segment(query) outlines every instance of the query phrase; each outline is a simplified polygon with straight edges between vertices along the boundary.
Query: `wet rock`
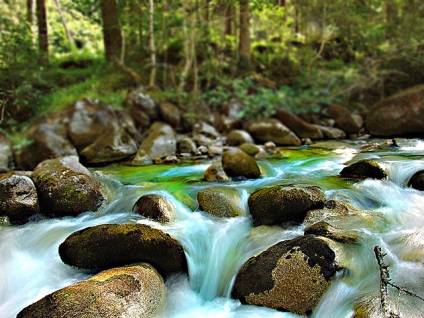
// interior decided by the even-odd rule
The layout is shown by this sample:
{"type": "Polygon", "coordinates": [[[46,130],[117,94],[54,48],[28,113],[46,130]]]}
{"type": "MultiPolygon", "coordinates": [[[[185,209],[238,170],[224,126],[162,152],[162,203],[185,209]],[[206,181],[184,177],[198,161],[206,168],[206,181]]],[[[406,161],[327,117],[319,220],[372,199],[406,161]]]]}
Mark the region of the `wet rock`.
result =
{"type": "Polygon", "coordinates": [[[337,228],[326,222],[321,221],[321,222],[316,223],[305,228],[304,233],[306,235],[311,234],[313,235],[326,237],[331,239],[337,242],[344,243],[354,243],[358,241],[359,237],[358,233],[353,231],[348,231],[337,228]]]}
{"type": "Polygon", "coordinates": [[[147,163],[156,158],[162,158],[168,156],[175,156],[177,143],[175,133],[171,126],[161,122],[155,122],[150,128],[147,133],[147,137],[143,141],[137,152],[136,156],[133,161],[147,163]]]}
{"type": "Polygon", "coordinates": [[[411,187],[417,190],[424,191],[424,170],[420,170],[413,175],[408,182],[408,187],[411,187]]]}
{"type": "Polygon", "coordinates": [[[112,317],[155,317],[158,311],[165,305],[166,293],[166,289],[162,278],[158,273],[150,264],[145,263],[141,263],[125,267],[109,269],[82,281],[66,287],[44,297],[35,303],[23,309],[17,316],[20,318],[48,317],[89,318],[112,317]]]}
{"type": "Polygon", "coordinates": [[[274,142],[268,141],[270,142],[266,142],[264,145],[266,151],[271,151],[275,150],[276,146],[274,142]]]}
{"type": "Polygon", "coordinates": [[[223,181],[228,180],[228,178],[224,171],[216,166],[214,165],[210,165],[206,170],[204,174],[203,180],[206,181],[210,182],[217,181],[223,181]]]}
{"type": "Polygon", "coordinates": [[[363,124],[363,120],[361,116],[357,115],[353,116],[348,109],[338,104],[332,104],[327,109],[329,114],[331,118],[333,118],[335,122],[335,126],[340,129],[349,134],[356,133],[360,130],[363,124]]]}
{"type": "Polygon", "coordinates": [[[367,129],[372,135],[383,136],[418,135],[422,135],[424,132],[424,85],[420,85],[406,90],[385,99],[372,106],[368,112],[365,125],[367,129]]]}
{"type": "Polygon", "coordinates": [[[96,211],[105,199],[101,191],[101,184],[85,167],[80,164],[76,155],[43,161],[37,166],[33,172],[32,177],[38,192],[41,212],[49,216],[59,217],[66,216],[75,216],[83,212],[90,211],[96,211]]]}
{"type": "Polygon", "coordinates": [[[256,145],[252,144],[243,144],[238,147],[240,149],[247,154],[252,157],[254,157],[259,153],[261,152],[262,148],[256,145]]]}
{"type": "Polygon", "coordinates": [[[67,132],[65,127],[61,124],[52,124],[42,123],[36,125],[31,128],[25,138],[27,142],[21,145],[15,152],[15,160],[19,167],[24,170],[33,170],[37,164],[45,160],[71,155],[77,155],[77,151],[67,138],[67,132]]]}
{"type": "Polygon", "coordinates": [[[147,194],[140,197],[137,201],[133,207],[132,211],[141,215],[147,218],[157,220],[160,222],[168,222],[172,219],[173,215],[173,211],[171,206],[168,202],[165,197],[157,194],[147,194]]]}
{"type": "Polygon", "coordinates": [[[313,140],[316,139],[323,139],[323,134],[320,129],[308,123],[293,113],[287,110],[281,109],[277,109],[275,116],[280,122],[291,130],[298,136],[301,138],[308,138],[313,140]]]}
{"type": "Polygon", "coordinates": [[[178,149],[179,153],[187,153],[192,154],[196,153],[197,147],[196,149],[196,145],[193,140],[188,137],[182,137],[178,142],[178,149]]]}
{"type": "Polygon", "coordinates": [[[261,173],[258,165],[255,159],[251,157],[241,150],[239,149],[233,148],[224,152],[222,156],[222,165],[223,169],[228,176],[232,178],[238,178],[240,177],[250,179],[256,179],[260,177],[261,173]]]}
{"type": "Polygon", "coordinates": [[[234,217],[239,216],[243,214],[241,207],[241,199],[239,194],[237,190],[231,188],[221,187],[214,187],[210,188],[204,189],[198,192],[197,197],[200,209],[217,217],[234,217]]]}
{"type": "Polygon", "coordinates": [[[346,138],[346,134],[343,130],[333,127],[317,125],[315,125],[322,133],[325,138],[332,139],[342,139],[346,138]]]}
{"type": "Polygon", "coordinates": [[[130,114],[137,111],[141,111],[148,115],[150,121],[156,120],[158,116],[158,108],[156,104],[152,98],[148,94],[144,93],[142,89],[135,89],[129,91],[126,97],[125,101],[125,105],[130,109],[130,114]]]}
{"type": "Polygon", "coordinates": [[[324,203],[323,209],[316,209],[308,211],[304,221],[308,224],[313,224],[318,222],[332,220],[355,215],[359,215],[362,213],[351,205],[347,203],[335,200],[329,200],[324,203]]]}
{"type": "Polygon", "coordinates": [[[243,144],[253,144],[254,142],[253,138],[251,136],[247,131],[241,130],[233,130],[228,134],[227,138],[227,142],[229,146],[239,146],[243,144]]]}
{"type": "Polygon", "coordinates": [[[252,136],[254,140],[260,143],[265,143],[271,141],[278,145],[301,145],[301,141],[292,131],[275,119],[262,119],[248,125],[247,130],[252,136]]]}
{"type": "Polygon", "coordinates": [[[142,137],[140,133],[137,129],[136,125],[132,117],[126,112],[122,110],[114,110],[115,113],[118,121],[118,125],[120,129],[118,131],[122,130],[127,133],[128,133],[135,142],[141,142],[142,137]]]}
{"type": "Polygon", "coordinates": [[[155,229],[143,224],[106,224],[92,227],[78,231],[69,236],[59,247],[59,253],[62,260],[65,264],[85,269],[103,269],[126,265],[139,262],[147,262],[151,264],[161,273],[187,272],[187,264],[184,252],[182,246],[174,239],[167,234],[159,230],[155,229]]]}
{"type": "Polygon", "coordinates": [[[8,174],[0,176],[0,216],[7,216],[11,224],[25,224],[33,216],[40,212],[39,202],[38,200],[37,191],[33,182],[28,176],[17,175],[9,172],[8,174]]]}
{"type": "Polygon", "coordinates": [[[161,102],[158,107],[160,116],[164,122],[168,124],[175,129],[179,127],[180,127],[181,121],[181,116],[180,111],[177,106],[171,103],[167,102],[161,102]]]}
{"type": "Polygon", "coordinates": [[[382,169],[378,163],[372,160],[361,160],[352,164],[347,167],[343,168],[340,174],[342,177],[363,179],[368,178],[379,179],[383,179],[387,178],[386,172],[382,169]]]}
{"type": "Polygon", "coordinates": [[[288,222],[303,222],[308,210],[322,208],[326,200],[324,192],[319,187],[313,186],[300,187],[284,186],[274,186],[267,188],[261,189],[255,192],[249,197],[248,202],[249,208],[255,225],[277,225],[288,222]]]}
{"type": "Polygon", "coordinates": [[[352,148],[352,145],[349,144],[345,142],[339,141],[320,141],[322,142],[317,142],[309,146],[312,148],[314,148],[328,150],[347,149],[352,148]]]}
{"type": "Polygon", "coordinates": [[[193,134],[200,134],[212,139],[216,139],[220,137],[220,135],[214,127],[204,122],[202,122],[194,124],[193,129],[193,134]]]}
{"type": "Polygon", "coordinates": [[[237,274],[232,292],[232,296],[243,303],[260,306],[264,306],[301,315],[306,315],[310,314],[329,287],[336,272],[335,254],[324,241],[309,235],[278,243],[260,254],[249,259],[243,266],[237,274]]]}

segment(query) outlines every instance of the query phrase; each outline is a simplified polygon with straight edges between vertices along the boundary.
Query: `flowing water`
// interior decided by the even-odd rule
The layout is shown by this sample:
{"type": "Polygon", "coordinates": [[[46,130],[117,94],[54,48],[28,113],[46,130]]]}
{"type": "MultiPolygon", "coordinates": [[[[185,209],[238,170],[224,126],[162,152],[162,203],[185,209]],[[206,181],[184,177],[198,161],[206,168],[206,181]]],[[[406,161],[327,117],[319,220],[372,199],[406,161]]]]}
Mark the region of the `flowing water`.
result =
{"type": "MultiPolygon", "coordinates": [[[[40,220],[21,226],[0,226],[0,318],[14,317],[23,308],[53,291],[89,277],[90,273],[63,264],[58,254],[58,246],[73,232],[91,226],[108,223],[143,223],[167,232],[183,245],[188,260],[189,276],[179,274],[170,277],[166,282],[168,293],[167,305],[159,315],[165,317],[299,317],[293,314],[280,312],[266,308],[244,305],[229,297],[236,273],[247,259],[279,241],[303,235],[305,224],[283,228],[263,226],[253,229],[247,205],[248,196],[258,188],[280,184],[304,184],[321,186],[329,199],[336,199],[349,203],[366,214],[363,219],[347,218],[338,220],[336,226],[359,233],[359,243],[344,246],[340,264],[348,269],[339,274],[314,311],[312,317],[352,317],[354,306],[363,296],[379,293],[379,271],[372,247],[379,245],[387,255],[384,260],[391,265],[389,270],[393,281],[413,292],[424,296],[424,193],[407,187],[408,180],[416,171],[424,169],[424,141],[412,140],[395,149],[388,147],[372,152],[362,152],[358,149],[364,145],[358,142],[342,145],[332,150],[306,147],[282,149],[275,158],[258,162],[265,176],[261,179],[222,183],[206,183],[201,180],[204,172],[211,162],[174,166],[129,166],[115,165],[95,170],[105,183],[113,200],[96,213],[87,212],[75,218],[49,219],[40,220]],[[195,197],[199,190],[216,185],[230,187],[239,191],[241,198],[240,208],[245,212],[241,217],[218,219],[199,210],[195,197]],[[130,212],[140,194],[159,193],[167,197],[177,212],[173,221],[164,225],[143,218],[130,212]],[[359,182],[341,179],[337,175],[345,165],[356,160],[371,158],[383,164],[389,176],[387,180],[366,180],[359,182]]],[[[390,290],[402,310],[403,317],[424,317],[424,302],[402,294],[398,299],[395,290],[390,290]]]]}

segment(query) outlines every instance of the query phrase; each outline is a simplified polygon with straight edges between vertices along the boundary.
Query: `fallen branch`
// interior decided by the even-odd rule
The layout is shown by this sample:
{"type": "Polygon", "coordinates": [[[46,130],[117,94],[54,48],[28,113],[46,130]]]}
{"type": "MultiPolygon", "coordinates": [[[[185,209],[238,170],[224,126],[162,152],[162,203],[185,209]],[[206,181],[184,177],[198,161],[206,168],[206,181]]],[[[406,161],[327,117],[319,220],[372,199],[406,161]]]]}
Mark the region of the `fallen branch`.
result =
{"type": "Polygon", "coordinates": [[[137,87],[141,85],[142,79],[138,73],[132,69],[128,67],[121,61],[115,56],[114,55],[113,60],[119,67],[134,83],[135,87],[137,87]]]}

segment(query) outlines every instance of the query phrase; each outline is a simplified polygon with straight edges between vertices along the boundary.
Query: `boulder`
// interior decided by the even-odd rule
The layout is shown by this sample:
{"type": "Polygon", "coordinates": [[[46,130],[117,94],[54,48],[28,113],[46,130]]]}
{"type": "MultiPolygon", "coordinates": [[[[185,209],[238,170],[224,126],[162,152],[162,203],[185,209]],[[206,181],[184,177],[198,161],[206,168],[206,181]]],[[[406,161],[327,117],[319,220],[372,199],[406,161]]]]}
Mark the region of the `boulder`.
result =
{"type": "Polygon", "coordinates": [[[304,233],[305,235],[312,234],[310,235],[321,236],[326,237],[340,243],[354,243],[358,241],[359,237],[358,233],[355,231],[349,231],[343,230],[333,226],[326,222],[322,221],[311,225],[305,228],[304,233]]]}
{"type": "Polygon", "coordinates": [[[379,102],[370,108],[366,117],[365,126],[372,135],[381,136],[417,135],[422,136],[424,133],[424,85],[420,85],[406,90],[385,99],[379,102]]]}
{"type": "Polygon", "coordinates": [[[298,136],[301,138],[308,138],[313,140],[318,139],[322,139],[323,135],[322,131],[314,125],[308,123],[293,113],[287,110],[281,109],[277,109],[275,116],[280,122],[291,130],[298,136]]]}
{"type": "Polygon", "coordinates": [[[320,130],[325,138],[330,139],[342,139],[346,138],[346,133],[342,130],[334,127],[318,125],[313,125],[316,127],[320,130]]]}
{"type": "Polygon", "coordinates": [[[200,134],[212,139],[216,139],[220,137],[220,135],[218,131],[212,126],[204,122],[200,122],[193,125],[193,134],[200,134]]]}
{"type": "Polygon", "coordinates": [[[222,156],[222,165],[223,169],[228,176],[232,178],[239,178],[256,179],[260,177],[261,173],[258,165],[255,159],[248,155],[240,149],[233,148],[224,152],[222,156]]]}
{"type": "Polygon", "coordinates": [[[7,216],[11,224],[25,224],[31,217],[40,212],[39,202],[38,200],[37,191],[33,182],[28,176],[24,176],[10,173],[0,177],[0,216],[7,216]]]}
{"type": "Polygon", "coordinates": [[[217,217],[234,217],[243,215],[243,210],[241,208],[241,198],[237,190],[232,188],[222,187],[213,187],[204,189],[198,192],[197,197],[200,209],[204,211],[217,217]]]}
{"type": "Polygon", "coordinates": [[[139,262],[147,262],[151,264],[161,273],[187,272],[187,263],[183,248],[178,242],[167,234],[159,230],[143,224],[105,224],[100,226],[91,227],[78,231],[69,236],[59,247],[59,253],[62,260],[65,264],[85,269],[91,269],[96,270],[116,267],[139,262]]]}
{"type": "Polygon", "coordinates": [[[362,214],[358,209],[347,203],[341,201],[333,200],[329,200],[324,203],[323,209],[319,209],[309,210],[304,220],[307,224],[311,225],[318,222],[325,221],[343,220],[347,217],[358,216],[362,214]]]}
{"type": "Polygon", "coordinates": [[[177,106],[171,103],[167,102],[163,102],[158,105],[159,113],[159,114],[163,121],[168,124],[175,129],[179,127],[180,127],[181,121],[181,116],[180,111],[177,106]]]}
{"type": "Polygon", "coordinates": [[[277,225],[288,222],[303,222],[308,210],[324,207],[323,206],[326,200],[325,195],[321,188],[314,186],[298,187],[277,185],[272,187],[260,189],[255,192],[249,197],[248,202],[249,208],[255,225],[277,225]]]}
{"type": "Polygon", "coordinates": [[[417,190],[424,191],[424,170],[420,170],[413,175],[408,182],[407,186],[410,187],[411,187],[417,190]]]}
{"type": "Polygon", "coordinates": [[[178,149],[179,153],[185,153],[192,154],[196,153],[197,149],[196,145],[192,139],[188,137],[182,137],[178,142],[178,149]]]}
{"type": "Polygon", "coordinates": [[[254,157],[259,153],[262,151],[264,152],[265,150],[259,146],[258,145],[250,144],[246,143],[239,146],[238,149],[240,149],[250,156],[253,157],[254,157]]]}
{"type": "Polygon", "coordinates": [[[210,165],[206,170],[204,174],[203,180],[206,181],[210,182],[217,181],[223,181],[228,180],[228,178],[224,171],[216,166],[214,165],[210,165]]]}
{"type": "Polygon", "coordinates": [[[227,144],[230,146],[239,146],[243,144],[254,144],[254,140],[248,132],[244,130],[233,130],[228,134],[227,139],[227,144]]]}
{"type": "Polygon", "coordinates": [[[337,104],[333,104],[328,106],[327,110],[331,118],[334,119],[336,127],[341,129],[345,132],[349,134],[357,133],[361,129],[363,125],[363,121],[362,117],[357,115],[353,116],[348,109],[341,105],[337,104]]]}
{"type": "Polygon", "coordinates": [[[177,142],[175,133],[171,126],[167,124],[160,122],[155,122],[150,128],[147,133],[147,137],[143,140],[141,145],[138,150],[134,161],[139,162],[147,163],[151,162],[154,158],[161,158],[169,156],[176,156],[176,150],[177,142]]]}
{"type": "Polygon", "coordinates": [[[83,212],[90,211],[96,211],[105,199],[101,191],[101,184],[85,167],[80,164],[76,155],[43,161],[37,166],[32,174],[32,178],[37,189],[39,197],[41,212],[49,216],[59,217],[66,216],[75,216],[83,212]]]}
{"type": "Polygon", "coordinates": [[[157,194],[147,194],[140,197],[134,205],[132,211],[145,217],[156,220],[160,222],[168,222],[172,219],[173,213],[172,207],[168,202],[165,197],[157,194]]]}
{"type": "Polygon", "coordinates": [[[261,143],[265,143],[271,141],[278,145],[301,145],[301,141],[292,131],[275,119],[262,119],[251,123],[247,127],[247,131],[251,134],[255,141],[261,143]]]}
{"type": "Polygon", "coordinates": [[[53,124],[41,123],[34,126],[29,130],[24,139],[28,141],[15,148],[15,161],[20,168],[24,170],[33,170],[37,164],[45,160],[66,156],[77,155],[77,151],[68,139],[65,126],[61,124],[53,124]]]}
{"type": "Polygon", "coordinates": [[[363,179],[368,178],[379,179],[383,179],[387,178],[387,174],[380,166],[375,160],[369,160],[361,160],[350,165],[342,169],[340,173],[341,177],[352,178],[356,178],[363,179]]]}
{"type": "Polygon", "coordinates": [[[158,108],[156,104],[152,98],[147,94],[142,91],[142,89],[135,89],[129,91],[126,97],[125,101],[125,105],[130,109],[130,113],[133,113],[135,111],[141,111],[145,113],[149,117],[150,121],[156,120],[158,116],[158,108]]]}
{"type": "Polygon", "coordinates": [[[260,254],[249,259],[242,267],[237,274],[232,292],[232,296],[245,304],[268,307],[301,315],[306,315],[310,314],[329,287],[336,272],[335,254],[324,241],[309,235],[289,240],[280,242],[260,254]]]}
{"type": "Polygon", "coordinates": [[[150,264],[142,263],[125,267],[109,269],[89,278],[54,292],[44,297],[35,303],[23,309],[16,317],[23,318],[48,317],[87,318],[116,317],[128,318],[135,317],[155,317],[161,308],[165,305],[166,289],[162,278],[150,264]]]}

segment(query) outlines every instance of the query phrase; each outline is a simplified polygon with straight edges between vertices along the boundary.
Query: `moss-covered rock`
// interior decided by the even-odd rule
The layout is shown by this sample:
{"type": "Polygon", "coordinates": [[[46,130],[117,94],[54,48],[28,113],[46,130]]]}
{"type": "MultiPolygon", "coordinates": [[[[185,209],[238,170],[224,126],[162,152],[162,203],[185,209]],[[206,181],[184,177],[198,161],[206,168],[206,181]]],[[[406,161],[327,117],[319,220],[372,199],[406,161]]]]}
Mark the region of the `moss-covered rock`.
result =
{"type": "Polygon", "coordinates": [[[181,121],[181,115],[180,111],[177,106],[169,102],[163,102],[158,105],[159,114],[163,121],[171,126],[176,129],[180,127],[181,121]]]}
{"type": "Polygon", "coordinates": [[[349,231],[343,230],[333,226],[326,222],[322,221],[311,225],[305,228],[304,233],[306,235],[311,234],[313,235],[326,237],[335,241],[342,243],[354,243],[358,241],[359,237],[358,233],[354,231],[349,231]]]}
{"type": "Polygon", "coordinates": [[[46,215],[59,217],[64,216],[75,216],[83,212],[90,211],[96,211],[105,199],[101,191],[101,184],[85,167],[80,164],[77,156],[71,156],[43,161],[35,169],[32,175],[33,180],[37,189],[39,197],[41,212],[46,215]]]}
{"type": "Polygon", "coordinates": [[[252,144],[245,143],[245,144],[240,145],[238,148],[245,152],[247,154],[252,157],[254,157],[259,153],[262,151],[264,151],[262,148],[256,145],[252,144]]]}
{"type": "Polygon", "coordinates": [[[222,166],[225,172],[229,177],[234,178],[242,177],[250,179],[256,179],[260,177],[261,173],[258,165],[255,159],[248,155],[246,153],[239,149],[232,148],[224,152],[222,156],[222,166]]]}
{"type": "Polygon", "coordinates": [[[162,278],[150,264],[141,263],[125,267],[106,270],[90,278],[64,288],[46,296],[35,303],[23,309],[16,317],[23,318],[60,317],[79,318],[129,317],[155,317],[158,311],[165,305],[166,289],[162,278]]]}
{"type": "Polygon", "coordinates": [[[227,136],[227,142],[229,146],[239,146],[243,144],[253,144],[254,142],[253,138],[251,136],[247,131],[241,130],[232,130],[227,136]]]}
{"type": "Polygon", "coordinates": [[[162,273],[183,272],[187,272],[187,263],[183,248],[178,242],[167,234],[161,231],[142,224],[106,224],[84,229],[76,232],[69,236],[59,247],[59,253],[63,262],[69,265],[87,269],[102,269],[125,265],[140,262],[147,262],[151,264],[162,273]]]}
{"type": "Polygon", "coordinates": [[[278,145],[300,145],[301,143],[300,139],[289,129],[279,121],[275,119],[262,119],[255,122],[251,123],[247,126],[247,131],[251,134],[255,141],[261,143],[265,143],[271,141],[278,145]]]}
{"type": "Polygon", "coordinates": [[[283,109],[277,109],[275,116],[282,124],[286,126],[291,130],[298,136],[301,138],[309,138],[313,140],[316,139],[323,139],[323,134],[320,129],[315,126],[308,123],[293,113],[287,110],[283,109]]]}
{"type": "Polygon", "coordinates": [[[319,208],[323,206],[326,199],[323,191],[319,187],[313,186],[300,187],[284,186],[273,186],[273,187],[261,189],[253,193],[248,200],[249,209],[254,221],[254,225],[278,225],[287,222],[302,222],[304,219],[308,210],[319,208]]]}
{"type": "Polygon", "coordinates": [[[349,134],[352,133],[357,133],[361,128],[364,122],[361,116],[351,114],[349,110],[345,107],[341,105],[337,104],[331,104],[327,110],[330,116],[335,122],[335,126],[349,134]]]}
{"type": "Polygon", "coordinates": [[[211,214],[217,217],[233,217],[242,215],[243,212],[241,208],[241,199],[238,191],[232,188],[222,187],[213,187],[204,189],[198,192],[197,197],[198,202],[201,209],[206,212],[211,214]]]}
{"type": "Polygon", "coordinates": [[[352,164],[347,167],[343,168],[340,174],[342,177],[363,179],[368,178],[379,179],[383,179],[387,178],[387,174],[380,166],[376,161],[372,160],[361,160],[352,164]]]}
{"type": "Polygon", "coordinates": [[[336,271],[335,254],[325,242],[312,236],[304,236],[287,241],[283,241],[271,247],[257,256],[251,258],[245,263],[237,274],[232,292],[232,296],[243,303],[248,304],[267,307],[303,315],[311,313],[323,295],[329,287],[336,271]]]}
{"type": "Polygon", "coordinates": [[[411,187],[417,190],[424,191],[424,170],[420,170],[413,175],[408,182],[408,187],[411,187]]]}
{"type": "Polygon", "coordinates": [[[206,170],[204,174],[203,180],[206,181],[210,182],[219,181],[223,181],[228,180],[228,177],[222,169],[214,165],[210,165],[206,170]]]}
{"type": "Polygon", "coordinates": [[[173,215],[173,211],[171,206],[164,196],[156,194],[147,194],[140,197],[134,205],[132,211],[148,218],[156,220],[160,222],[168,222],[172,219],[173,215]]]}

